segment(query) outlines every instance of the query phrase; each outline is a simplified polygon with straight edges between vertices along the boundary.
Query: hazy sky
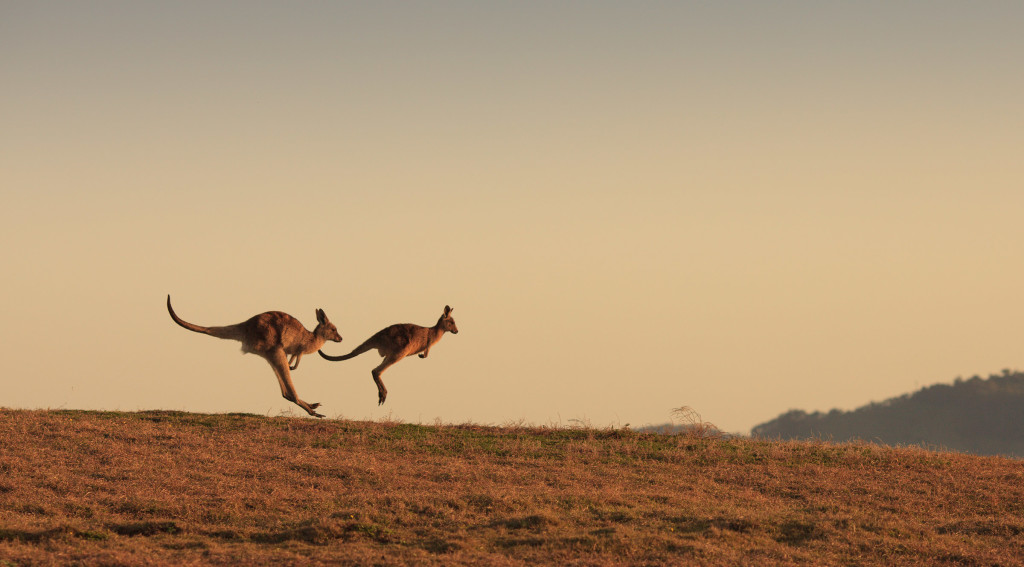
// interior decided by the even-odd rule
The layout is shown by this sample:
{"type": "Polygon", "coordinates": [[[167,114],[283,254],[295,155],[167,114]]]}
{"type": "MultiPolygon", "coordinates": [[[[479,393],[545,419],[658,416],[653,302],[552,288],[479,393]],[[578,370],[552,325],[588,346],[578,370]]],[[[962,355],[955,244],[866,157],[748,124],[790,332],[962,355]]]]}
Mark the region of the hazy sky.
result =
{"type": "Polygon", "coordinates": [[[293,375],[299,394],[331,417],[453,422],[617,425],[665,423],[674,407],[689,406],[723,429],[740,433],[789,409],[849,409],[953,378],[1024,367],[1024,72],[1024,4],[1017,2],[262,2],[0,2],[0,352],[7,363],[0,406],[20,408],[153,409],[305,415],[281,397],[270,366],[233,343],[188,332],[172,323],[163,304],[169,292],[180,317],[200,325],[227,325],[271,309],[290,312],[312,330],[322,307],[346,339],[324,349],[343,354],[389,323],[433,324],[448,303],[462,332],[446,336],[426,360],[410,357],[383,375],[391,394],[380,409],[371,376],[375,353],[337,364],[307,356],[293,375]]]}

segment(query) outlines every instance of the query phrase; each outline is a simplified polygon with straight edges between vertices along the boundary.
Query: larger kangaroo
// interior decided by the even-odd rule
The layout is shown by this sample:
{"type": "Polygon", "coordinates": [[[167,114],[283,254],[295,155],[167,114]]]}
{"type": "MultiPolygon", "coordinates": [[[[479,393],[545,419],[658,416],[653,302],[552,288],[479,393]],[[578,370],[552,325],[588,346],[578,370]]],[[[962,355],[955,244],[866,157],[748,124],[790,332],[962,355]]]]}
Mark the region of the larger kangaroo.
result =
{"type": "Polygon", "coordinates": [[[377,350],[379,355],[384,358],[381,364],[372,370],[371,373],[378,389],[379,405],[384,404],[388,392],[381,379],[382,372],[404,358],[416,354],[421,358],[426,358],[431,347],[439,341],[445,332],[458,333],[458,329],[451,315],[453,308],[445,306],[443,314],[434,326],[428,328],[413,324],[395,324],[380,330],[348,354],[339,356],[326,355],[322,350],[318,351],[321,357],[331,361],[340,361],[347,360],[373,349],[377,350]]]}
{"type": "Polygon", "coordinates": [[[283,312],[271,311],[257,315],[241,323],[227,326],[205,327],[186,322],[175,314],[168,294],[167,309],[172,319],[185,329],[219,338],[242,341],[242,353],[254,353],[265,359],[272,367],[278,380],[284,398],[296,404],[315,417],[324,418],[314,410],[319,407],[319,403],[310,404],[298,398],[289,371],[297,369],[301,356],[318,350],[328,340],[341,343],[342,338],[322,309],[315,310],[318,324],[311,334],[297,319],[283,312]]]}

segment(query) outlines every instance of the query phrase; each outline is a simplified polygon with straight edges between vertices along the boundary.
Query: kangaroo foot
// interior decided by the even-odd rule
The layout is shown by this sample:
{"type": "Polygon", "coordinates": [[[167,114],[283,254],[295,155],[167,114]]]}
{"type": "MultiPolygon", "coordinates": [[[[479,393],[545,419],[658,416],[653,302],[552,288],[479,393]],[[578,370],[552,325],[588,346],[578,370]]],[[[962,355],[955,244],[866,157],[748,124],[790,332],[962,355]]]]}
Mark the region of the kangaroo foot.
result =
{"type": "Polygon", "coordinates": [[[311,404],[308,404],[308,407],[306,409],[309,415],[319,418],[324,418],[324,415],[316,412],[315,409],[322,405],[319,403],[315,403],[311,404]]]}

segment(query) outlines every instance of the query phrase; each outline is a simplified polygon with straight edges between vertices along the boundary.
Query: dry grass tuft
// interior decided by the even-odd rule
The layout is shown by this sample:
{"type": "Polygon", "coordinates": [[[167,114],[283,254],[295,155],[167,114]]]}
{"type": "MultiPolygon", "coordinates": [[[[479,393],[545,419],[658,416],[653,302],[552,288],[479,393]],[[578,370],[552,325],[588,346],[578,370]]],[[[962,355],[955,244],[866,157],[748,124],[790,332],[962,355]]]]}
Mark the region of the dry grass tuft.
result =
{"type": "MultiPolygon", "coordinates": [[[[231,414],[211,415],[165,412],[0,411],[0,565],[59,564],[332,564],[500,565],[769,564],[979,564],[1020,565],[1024,549],[1024,464],[1015,460],[871,445],[770,441],[722,436],[711,426],[678,436],[613,429],[460,425],[333,421],[231,414]]],[[[675,418],[691,425],[704,423],[694,412],[680,412],[675,418]]]]}
{"type": "Polygon", "coordinates": [[[702,439],[715,438],[720,438],[722,434],[721,430],[712,423],[703,421],[701,415],[695,410],[687,405],[671,410],[672,422],[677,429],[681,427],[688,436],[702,439]]]}

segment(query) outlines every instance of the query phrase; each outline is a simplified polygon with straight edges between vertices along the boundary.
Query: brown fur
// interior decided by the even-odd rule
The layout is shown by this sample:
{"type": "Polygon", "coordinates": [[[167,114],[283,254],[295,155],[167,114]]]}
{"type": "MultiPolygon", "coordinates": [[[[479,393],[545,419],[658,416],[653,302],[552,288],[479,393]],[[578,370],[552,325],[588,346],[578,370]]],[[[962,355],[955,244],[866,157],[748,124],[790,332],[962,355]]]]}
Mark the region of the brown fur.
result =
{"type": "Polygon", "coordinates": [[[431,347],[439,341],[445,332],[458,333],[458,329],[451,315],[452,307],[445,306],[443,314],[434,327],[424,327],[413,324],[395,324],[380,330],[347,355],[331,356],[319,351],[320,356],[331,361],[340,361],[347,360],[370,350],[376,349],[379,355],[385,359],[375,368],[371,372],[378,389],[379,405],[385,402],[387,391],[381,379],[382,372],[404,358],[416,354],[421,358],[426,358],[431,347]]]}
{"type": "Polygon", "coordinates": [[[325,417],[314,411],[321,404],[317,403],[310,404],[299,399],[290,376],[290,370],[296,370],[301,356],[318,350],[327,340],[342,342],[342,337],[321,308],[316,310],[318,324],[313,332],[308,331],[297,319],[286,313],[271,311],[257,315],[239,324],[215,327],[204,327],[187,322],[179,318],[171,307],[171,300],[168,294],[167,309],[172,319],[179,325],[189,330],[224,339],[239,340],[242,344],[242,352],[256,354],[267,360],[272,367],[278,380],[284,398],[298,405],[315,417],[325,417]]]}

